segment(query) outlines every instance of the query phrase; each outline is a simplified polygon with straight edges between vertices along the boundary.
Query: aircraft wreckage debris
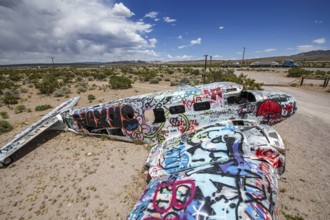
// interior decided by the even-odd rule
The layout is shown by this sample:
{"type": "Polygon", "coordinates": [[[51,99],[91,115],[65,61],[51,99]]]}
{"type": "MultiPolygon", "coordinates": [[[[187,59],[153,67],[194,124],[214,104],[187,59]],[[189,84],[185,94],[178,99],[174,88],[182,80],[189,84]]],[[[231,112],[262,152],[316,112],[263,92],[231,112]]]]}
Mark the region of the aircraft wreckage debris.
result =
{"type": "MultiPolygon", "coordinates": [[[[271,126],[293,115],[297,109],[296,100],[290,95],[278,92],[248,90],[244,91],[241,85],[230,82],[220,82],[202,85],[181,87],[175,90],[159,92],[116,100],[78,109],[73,109],[80,97],[71,99],[63,103],[0,149],[0,162],[3,167],[12,162],[11,155],[45,130],[52,129],[92,135],[105,135],[118,140],[143,143],[153,146],[147,159],[148,173],[151,180],[128,218],[133,219],[276,219],[278,215],[278,180],[285,170],[285,148],[281,137],[271,126]]],[[[90,156],[94,153],[90,152],[85,155],[90,156]]]]}

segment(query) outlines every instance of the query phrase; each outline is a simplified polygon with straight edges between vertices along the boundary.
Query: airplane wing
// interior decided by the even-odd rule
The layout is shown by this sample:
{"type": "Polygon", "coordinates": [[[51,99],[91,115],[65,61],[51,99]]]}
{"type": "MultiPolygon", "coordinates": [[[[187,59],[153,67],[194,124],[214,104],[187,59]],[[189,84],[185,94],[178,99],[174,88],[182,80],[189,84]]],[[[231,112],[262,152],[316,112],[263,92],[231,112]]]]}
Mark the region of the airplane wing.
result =
{"type": "Polygon", "coordinates": [[[62,122],[60,114],[64,112],[69,110],[76,105],[80,98],[81,97],[75,97],[65,102],[58,106],[46,115],[40,120],[19,134],[11,141],[5,145],[0,149],[0,166],[6,165],[12,162],[12,158],[10,156],[40,134],[48,129],[65,130],[66,126],[62,122]]]}

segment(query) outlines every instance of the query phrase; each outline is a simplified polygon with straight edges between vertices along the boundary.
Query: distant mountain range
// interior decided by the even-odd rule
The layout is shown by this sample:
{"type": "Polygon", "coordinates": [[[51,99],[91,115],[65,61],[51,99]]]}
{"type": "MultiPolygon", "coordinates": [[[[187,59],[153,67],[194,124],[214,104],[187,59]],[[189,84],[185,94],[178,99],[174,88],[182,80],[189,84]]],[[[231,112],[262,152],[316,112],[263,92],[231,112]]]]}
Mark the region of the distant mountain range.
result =
{"type": "Polygon", "coordinates": [[[295,57],[303,57],[310,58],[321,59],[325,59],[329,60],[330,58],[330,50],[315,50],[317,51],[312,51],[300,53],[292,56],[295,57]]]}
{"type": "MultiPolygon", "coordinates": [[[[245,61],[251,63],[251,62],[260,61],[269,61],[267,62],[275,61],[281,63],[282,63],[283,60],[287,59],[291,59],[297,61],[295,62],[310,61],[330,61],[330,50],[315,50],[317,51],[312,51],[300,53],[294,55],[286,56],[265,57],[259,58],[245,59],[245,61]]],[[[178,61],[172,61],[166,63],[170,64],[201,64],[205,62],[205,61],[201,59],[201,60],[178,61]]],[[[230,60],[214,60],[212,62],[214,63],[225,62],[230,60]]],[[[231,62],[237,61],[241,62],[241,58],[240,60],[231,60],[231,62]]]]}
{"type": "MultiPolygon", "coordinates": [[[[297,62],[308,61],[330,61],[330,50],[315,50],[317,51],[312,51],[300,53],[294,55],[286,56],[266,57],[260,58],[246,59],[246,62],[265,61],[275,61],[280,63],[286,59],[291,59],[297,62]]],[[[115,65],[121,65],[144,64],[204,64],[205,61],[202,59],[198,60],[174,61],[167,62],[157,61],[128,60],[111,62],[90,62],[68,63],[58,63],[54,65],[58,66],[92,66],[115,65]]],[[[50,67],[53,65],[49,63],[39,63],[41,64],[35,63],[37,64],[27,64],[5,65],[0,65],[0,66],[5,67],[15,67],[15,66],[19,67],[40,66],[50,67]]],[[[237,61],[241,62],[241,60],[214,60],[211,62],[215,63],[232,62],[237,61]]]]}

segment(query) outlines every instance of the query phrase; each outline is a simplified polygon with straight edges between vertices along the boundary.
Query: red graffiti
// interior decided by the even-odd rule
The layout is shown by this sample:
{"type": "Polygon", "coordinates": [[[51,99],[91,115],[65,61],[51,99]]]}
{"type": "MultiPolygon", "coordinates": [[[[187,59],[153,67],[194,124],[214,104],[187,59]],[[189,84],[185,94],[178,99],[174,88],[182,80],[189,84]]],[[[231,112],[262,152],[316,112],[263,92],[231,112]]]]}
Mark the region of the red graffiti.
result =
{"type": "Polygon", "coordinates": [[[256,152],[256,156],[261,159],[263,159],[274,166],[276,168],[281,167],[282,165],[282,163],[279,157],[280,155],[279,153],[270,149],[265,150],[258,148],[256,152]]]}
{"type": "Polygon", "coordinates": [[[217,101],[217,97],[219,97],[219,99],[222,99],[222,92],[220,87],[218,87],[213,89],[207,90],[208,89],[203,90],[204,95],[208,95],[208,94],[212,97],[210,97],[212,100],[217,101]]]}
{"type": "Polygon", "coordinates": [[[265,122],[270,123],[270,122],[280,120],[282,116],[282,109],[280,104],[273,100],[269,99],[264,101],[259,105],[259,106],[257,110],[256,116],[264,116],[263,119],[265,122]]]}
{"type": "Polygon", "coordinates": [[[269,99],[264,101],[259,105],[259,106],[257,110],[257,116],[261,115],[265,116],[271,114],[269,115],[281,114],[282,108],[281,110],[281,105],[277,102],[269,99]]]}
{"type": "Polygon", "coordinates": [[[289,112],[291,112],[293,108],[293,105],[287,105],[286,107],[286,111],[289,112]]]}
{"type": "Polygon", "coordinates": [[[190,180],[181,180],[183,181],[178,181],[171,183],[162,183],[157,186],[153,200],[153,207],[154,207],[156,211],[163,214],[168,212],[171,208],[179,209],[183,209],[189,205],[192,201],[194,197],[195,193],[195,185],[194,181],[190,180]]]}
{"type": "Polygon", "coordinates": [[[197,102],[202,100],[202,98],[198,96],[194,97],[193,96],[193,100],[184,99],[182,100],[183,104],[186,108],[191,108],[196,102],[197,104],[197,102]]]}

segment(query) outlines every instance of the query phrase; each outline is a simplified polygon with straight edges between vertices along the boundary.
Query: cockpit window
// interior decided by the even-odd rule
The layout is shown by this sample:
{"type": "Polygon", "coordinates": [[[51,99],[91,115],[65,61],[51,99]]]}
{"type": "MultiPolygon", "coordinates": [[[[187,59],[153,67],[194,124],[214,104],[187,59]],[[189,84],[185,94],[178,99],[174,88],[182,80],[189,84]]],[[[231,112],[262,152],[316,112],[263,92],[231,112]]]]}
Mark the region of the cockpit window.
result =
{"type": "Polygon", "coordinates": [[[247,103],[256,102],[256,98],[255,97],[252,93],[248,92],[243,92],[238,96],[231,96],[227,98],[227,104],[229,105],[242,104],[247,103]]]}

